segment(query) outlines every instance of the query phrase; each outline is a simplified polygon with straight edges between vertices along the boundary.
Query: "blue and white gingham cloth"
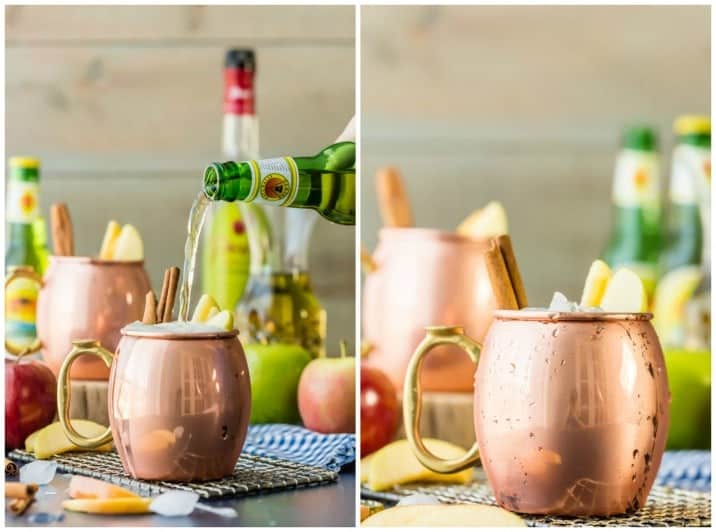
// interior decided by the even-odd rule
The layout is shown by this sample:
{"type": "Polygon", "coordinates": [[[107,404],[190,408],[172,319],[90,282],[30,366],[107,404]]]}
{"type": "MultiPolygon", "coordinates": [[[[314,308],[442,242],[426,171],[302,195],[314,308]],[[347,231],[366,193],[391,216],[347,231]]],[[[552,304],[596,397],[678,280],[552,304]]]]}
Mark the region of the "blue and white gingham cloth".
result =
{"type": "Polygon", "coordinates": [[[356,438],[354,434],[323,434],[314,432],[299,426],[283,424],[259,424],[249,426],[248,434],[243,451],[249,454],[265,457],[278,458],[313,466],[321,467],[334,471],[338,471],[345,465],[355,461],[356,455],[356,438]]]}
{"type": "Polygon", "coordinates": [[[682,451],[665,451],[655,484],[688,490],[703,491],[710,491],[711,483],[711,473],[710,452],[698,450],[686,450],[682,451]]]}

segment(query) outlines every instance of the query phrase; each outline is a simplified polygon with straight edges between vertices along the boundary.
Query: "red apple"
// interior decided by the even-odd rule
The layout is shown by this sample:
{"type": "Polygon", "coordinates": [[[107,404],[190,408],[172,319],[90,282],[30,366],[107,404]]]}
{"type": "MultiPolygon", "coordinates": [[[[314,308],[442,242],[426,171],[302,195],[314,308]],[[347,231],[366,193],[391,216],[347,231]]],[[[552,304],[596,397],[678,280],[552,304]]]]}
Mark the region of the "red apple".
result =
{"type": "Polygon", "coordinates": [[[361,381],[360,385],[361,395],[360,413],[361,417],[361,456],[365,457],[391,442],[399,423],[400,409],[395,387],[387,376],[381,370],[362,364],[361,369],[361,381]]]}
{"type": "Polygon", "coordinates": [[[56,400],[57,381],[52,371],[42,362],[35,360],[5,360],[5,449],[23,448],[27,436],[51,423],[55,416],[57,407],[56,400]]]}
{"type": "Polygon", "coordinates": [[[298,387],[298,407],[304,426],[313,431],[324,433],[355,433],[355,358],[345,356],[345,344],[341,343],[341,357],[329,357],[315,359],[308,364],[301,375],[298,387]]]}

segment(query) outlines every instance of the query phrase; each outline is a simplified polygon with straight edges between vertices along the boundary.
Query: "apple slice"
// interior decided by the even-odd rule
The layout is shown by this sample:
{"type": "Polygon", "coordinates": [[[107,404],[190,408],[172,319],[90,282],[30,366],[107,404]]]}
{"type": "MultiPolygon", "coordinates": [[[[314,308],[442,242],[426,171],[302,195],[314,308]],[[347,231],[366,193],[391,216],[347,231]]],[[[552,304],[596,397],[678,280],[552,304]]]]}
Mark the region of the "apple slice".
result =
{"type": "MultiPolygon", "coordinates": [[[[66,436],[62,427],[59,422],[55,422],[38,431],[33,441],[33,451],[37,459],[45,459],[57,454],[61,454],[66,452],[84,450],[71,442],[66,436]]],[[[100,436],[107,428],[88,420],[72,420],[73,427],[82,435],[88,437],[100,436]]],[[[95,451],[108,451],[112,449],[112,442],[93,449],[95,451]]]]}
{"type": "Polygon", "coordinates": [[[610,312],[626,313],[635,312],[645,312],[648,307],[648,302],[646,292],[643,283],[637,274],[627,268],[620,268],[612,277],[608,283],[599,306],[605,311],[610,312]]]}
{"type": "Polygon", "coordinates": [[[152,501],[150,498],[144,498],[136,497],[116,498],[97,498],[75,499],[67,500],[63,501],[63,508],[70,511],[97,514],[142,514],[151,513],[149,508],[152,501]]]}
{"type": "Polygon", "coordinates": [[[360,460],[360,480],[361,484],[369,482],[370,476],[370,463],[372,458],[375,453],[367,456],[360,460]]]}
{"type": "Polygon", "coordinates": [[[205,293],[202,295],[197,304],[191,319],[192,322],[205,322],[214,315],[219,312],[219,306],[218,304],[211,295],[205,293]]]}
{"type": "Polygon", "coordinates": [[[121,227],[115,220],[111,220],[108,224],[104,235],[99,254],[99,258],[103,260],[112,260],[117,241],[121,231],[121,227]]]}
{"type": "Polygon", "coordinates": [[[474,238],[486,238],[500,235],[508,233],[508,225],[506,212],[502,204],[497,201],[491,201],[486,206],[471,213],[457,228],[457,233],[466,236],[474,238]]]}
{"type": "Polygon", "coordinates": [[[139,495],[116,485],[96,479],[84,476],[74,475],[71,479],[69,484],[68,491],[69,496],[74,499],[98,499],[121,498],[139,498],[139,495]]]}
{"type": "Polygon", "coordinates": [[[229,331],[233,329],[233,315],[229,310],[224,310],[219,312],[206,321],[206,324],[222,328],[229,331]]]}
{"type": "MultiPolygon", "coordinates": [[[[404,439],[390,443],[371,455],[367,484],[372,490],[379,491],[389,489],[395,485],[419,481],[467,484],[473,477],[473,468],[450,474],[442,474],[431,471],[422,465],[414,455],[408,441],[404,439]]],[[[464,455],[467,451],[459,446],[440,440],[427,438],[423,440],[429,451],[442,458],[451,459],[464,455]]]]}
{"type": "Polygon", "coordinates": [[[611,269],[603,260],[595,260],[591,265],[586,279],[580,303],[581,306],[588,307],[598,307],[603,297],[607,285],[612,275],[611,269]]]}
{"type": "Polygon", "coordinates": [[[112,259],[119,261],[136,261],[143,260],[144,256],[143,245],[142,239],[137,229],[129,224],[125,224],[117,237],[112,259]]]}
{"type": "Polygon", "coordinates": [[[653,323],[663,345],[676,343],[683,333],[683,317],[687,301],[692,297],[702,278],[701,268],[697,266],[684,266],[671,271],[662,277],[656,288],[653,307],[654,319],[653,323]]]}
{"type": "Polygon", "coordinates": [[[398,505],[373,514],[360,524],[364,526],[376,526],[427,527],[431,526],[448,527],[462,526],[467,527],[526,527],[524,520],[518,515],[496,506],[481,504],[432,504],[428,505],[398,505]]]}

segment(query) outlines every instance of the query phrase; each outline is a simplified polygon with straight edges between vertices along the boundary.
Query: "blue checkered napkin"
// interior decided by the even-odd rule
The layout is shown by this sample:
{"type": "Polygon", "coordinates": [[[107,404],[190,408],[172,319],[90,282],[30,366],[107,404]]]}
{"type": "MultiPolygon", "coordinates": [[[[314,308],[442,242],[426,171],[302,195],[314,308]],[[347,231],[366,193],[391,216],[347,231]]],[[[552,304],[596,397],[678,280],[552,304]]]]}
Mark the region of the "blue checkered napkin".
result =
{"type": "Polygon", "coordinates": [[[664,454],[655,484],[668,486],[676,488],[699,491],[710,491],[711,483],[711,474],[710,451],[687,450],[685,451],[668,451],[664,454]]]}
{"type": "Polygon", "coordinates": [[[261,424],[250,425],[243,451],[248,454],[266,457],[283,459],[304,464],[325,468],[334,471],[338,471],[345,465],[355,461],[356,455],[356,440],[354,434],[324,434],[316,433],[299,426],[283,424],[261,424]]]}

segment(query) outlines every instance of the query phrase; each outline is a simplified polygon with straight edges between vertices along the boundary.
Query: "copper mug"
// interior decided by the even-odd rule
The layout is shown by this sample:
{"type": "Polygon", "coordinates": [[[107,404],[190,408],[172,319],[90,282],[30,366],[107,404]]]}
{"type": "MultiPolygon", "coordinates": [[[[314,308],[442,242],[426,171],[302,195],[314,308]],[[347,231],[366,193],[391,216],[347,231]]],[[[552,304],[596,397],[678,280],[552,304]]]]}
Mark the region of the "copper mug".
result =
{"type": "MultiPolygon", "coordinates": [[[[142,318],[146,293],[151,289],[143,261],[111,261],[79,256],[51,256],[44,278],[30,269],[17,269],[6,278],[5,287],[18,277],[25,277],[38,283],[40,287],[37,304],[36,324],[38,339],[23,352],[30,353],[41,350],[44,360],[57,376],[73,338],[97,338],[103,346],[111,350],[115,349],[120,338],[120,329],[126,324],[142,318]]],[[[101,361],[89,356],[82,356],[72,371],[71,379],[86,380],[107,380],[110,371],[101,361]]],[[[20,352],[6,341],[6,350],[16,355],[20,352]]]]}
{"type": "MultiPolygon", "coordinates": [[[[363,336],[369,348],[365,362],[385,372],[398,390],[402,389],[407,367],[412,353],[424,334],[425,327],[434,324],[448,324],[463,320],[467,324],[467,333],[480,341],[485,335],[497,305],[484,258],[485,253],[493,243],[488,239],[472,239],[455,233],[423,228],[383,228],[379,234],[379,243],[372,258],[375,265],[374,271],[368,272],[364,282],[362,309],[363,336]]],[[[466,357],[455,346],[445,345],[435,350],[426,361],[421,377],[424,390],[471,392],[474,363],[466,357]]]]}
{"type": "Polygon", "coordinates": [[[431,327],[410,362],[403,394],[405,429],[416,457],[427,467],[441,473],[456,472],[481,461],[498,504],[509,510],[529,514],[606,516],[636,511],[644,505],[658,470],[664,450],[669,419],[669,394],[663,354],[649,314],[577,313],[557,313],[546,311],[502,311],[498,311],[482,346],[464,334],[460,327],[431,327]],[[426,450],[419,433],[420,401],[419,373],[424,357],[434,346],[445,344],[460,346],[478,366],[475,374],[474,417],[476,443],[464,457],[445,461],[426,450]]]}
{"type": "Polygon", "coordinates": [[[179,333],[164,331],[141,331],[124,329],[115,355],[92,340],[75,341],[60,370],[57,393],[59,418],[66,435],[75,444],[84,448],[95,448],[113,440],[125,471],[136,479],[175,481],[196,481],[218,479],[232,474],[245,441],[250,417],[251,395],[248,365],[236,330],[215,332],[179,333]],[[70,406],[70,367],[79,357],[90,354],[96,357],[111,370],[108,394],[108,405],[110,426],[104,434],[92,438],[84,437],[74,429],[69,418],[70,406]]]}

